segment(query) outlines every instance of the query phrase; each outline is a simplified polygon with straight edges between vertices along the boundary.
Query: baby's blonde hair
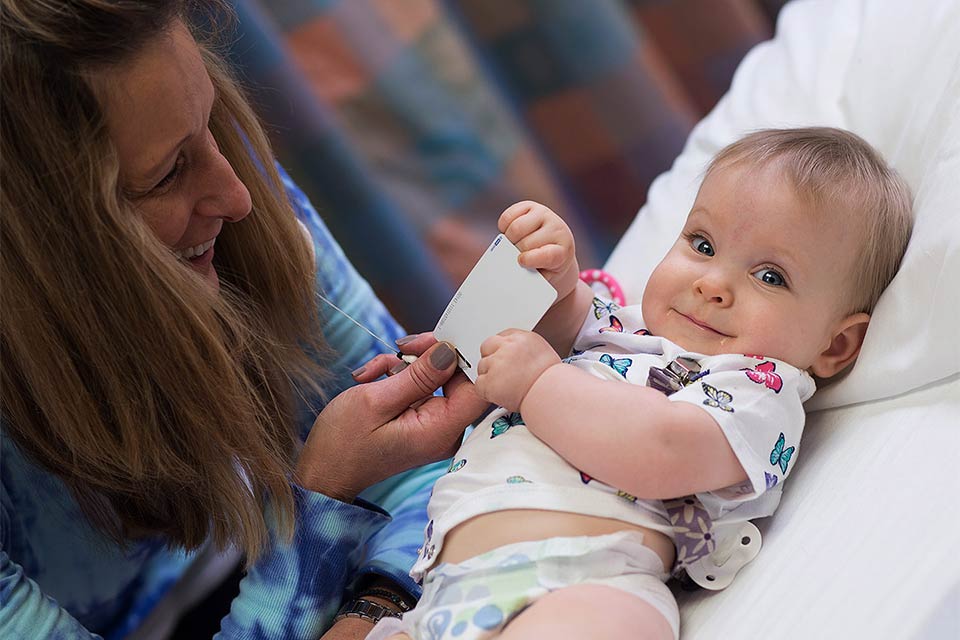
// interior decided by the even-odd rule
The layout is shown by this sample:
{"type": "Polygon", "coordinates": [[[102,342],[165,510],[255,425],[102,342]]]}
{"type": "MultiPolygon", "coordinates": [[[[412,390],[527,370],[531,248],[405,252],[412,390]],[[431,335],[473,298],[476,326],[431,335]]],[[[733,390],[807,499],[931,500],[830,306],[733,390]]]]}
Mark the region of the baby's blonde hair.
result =
{"type": "Polygon", "coordinates": [[[715,170],[744,162],[761,167],[776,161],[790,178],[799,196],[808,199],[821,214],[842,216],[862,228],[862,250],[855,260],[847,313],[872,312],[881,294],[896,274],[905,251],[912,227],[911,195],[907,184],[866,141],[849,131],[826,127],[767,129],[751,133],[721,150],[707,167],[706,176],[715,170]]]}

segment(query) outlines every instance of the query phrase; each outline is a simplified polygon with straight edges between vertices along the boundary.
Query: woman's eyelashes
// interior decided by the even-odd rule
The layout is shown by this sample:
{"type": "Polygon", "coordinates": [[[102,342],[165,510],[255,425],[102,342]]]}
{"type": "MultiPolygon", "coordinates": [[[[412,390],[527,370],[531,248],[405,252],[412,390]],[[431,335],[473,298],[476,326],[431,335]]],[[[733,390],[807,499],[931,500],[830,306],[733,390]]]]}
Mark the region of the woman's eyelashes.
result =
{"type": "Polygon", "coordinates": [[[150,190],[150,195],[159,195],[166,191],[179,177],[183,170],[186,160],[182,152],[177,158],[171,170],[157,183],[150,190]]]}

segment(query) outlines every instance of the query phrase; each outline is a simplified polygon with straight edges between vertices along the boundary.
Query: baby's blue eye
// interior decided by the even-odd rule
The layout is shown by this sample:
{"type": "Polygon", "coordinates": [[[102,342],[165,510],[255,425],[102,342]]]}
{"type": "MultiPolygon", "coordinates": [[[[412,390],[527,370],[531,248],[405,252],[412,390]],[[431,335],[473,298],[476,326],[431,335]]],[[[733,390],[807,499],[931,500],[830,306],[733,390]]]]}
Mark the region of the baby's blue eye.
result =
{"type": "Polygon", "coordinates": [[[707,256],[715,256],[715,251],[710,242],[705,238],[703,236],[695,235],[690,240],[691,245],[694,250],[707,256]]]}
{"type": "Polygon", "coordinates": [[[786,282],[784,277],[780,273],[773,269],[769,268],[764,268],[757,271],[753,274],[756,278],[769,285],[779,287],[786,286],[786,282]]]}

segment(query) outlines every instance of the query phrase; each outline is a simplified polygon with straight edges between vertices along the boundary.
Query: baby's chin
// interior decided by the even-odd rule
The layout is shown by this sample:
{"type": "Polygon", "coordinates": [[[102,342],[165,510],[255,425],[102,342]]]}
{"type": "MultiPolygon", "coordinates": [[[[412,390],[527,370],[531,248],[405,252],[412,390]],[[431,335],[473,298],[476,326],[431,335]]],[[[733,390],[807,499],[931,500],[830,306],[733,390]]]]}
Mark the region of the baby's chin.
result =
{"type": "Polygon", "coordinates": [[[648,328],[652,334],[666,339],[687,351],[707,356],[735,353],[740,353],[739,347],[735,347],[735,337],[718,335],[709,337],[698,336],[668,327],[664,327],[660,332],[653,328],[648,328]]]}

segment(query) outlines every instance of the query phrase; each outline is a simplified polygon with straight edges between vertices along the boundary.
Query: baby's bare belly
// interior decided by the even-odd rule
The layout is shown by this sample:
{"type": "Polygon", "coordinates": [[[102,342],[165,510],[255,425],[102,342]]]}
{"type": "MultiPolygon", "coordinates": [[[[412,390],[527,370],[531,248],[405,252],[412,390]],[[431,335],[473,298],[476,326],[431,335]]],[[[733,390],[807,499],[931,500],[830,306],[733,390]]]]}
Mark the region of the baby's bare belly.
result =
{"type": "Polygon", "coordinates": [[[516,509],[483,514],[454,527],[444,538],[438,562],[458,563],[496,548],[518,542],[541,540],[553,537],[596,536],[631,530],[642,532],[643,544],[653,550],[661,559],[666,571],[672,568],[675,556],[674,544],[666,534],[646,527],[612,519],[565,512],[525,509],[516,509]]]}

